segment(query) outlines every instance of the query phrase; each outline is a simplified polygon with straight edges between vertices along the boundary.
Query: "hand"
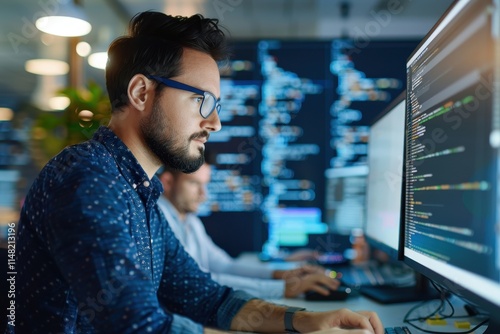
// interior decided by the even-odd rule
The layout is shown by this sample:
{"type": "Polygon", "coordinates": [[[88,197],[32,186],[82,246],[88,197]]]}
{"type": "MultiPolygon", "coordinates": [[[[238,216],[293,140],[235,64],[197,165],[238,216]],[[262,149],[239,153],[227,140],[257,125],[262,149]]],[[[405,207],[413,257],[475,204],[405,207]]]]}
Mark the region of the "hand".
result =
{"type": "Polygon", "coordinates": [[[330,290],[336,290],[340,284],[338,280],[330,278],[331,277],[325,275],[324,271],[320,273],[315,273],[297,276],[293,276],[285,279],[285,290],[284,294],[285,298],[292,298],[297,296],[307,291],[315,291],[323,295],[328,295],[330,290]]]}
{"type": "Polygon", "coordinates": [[[295,277],[301,277],[308,274],[315,274],[313,273],[321,274],[325,274],[326,271],[323,267],[315,265],[305,265],[303,266],[295,269],[289,270],[275,270],[273,273],[273,279],[289,279],[295,277]]]}
{"type": "Polygon", "coordinates": [[[384,328],[378,316],[375,312],[367,311],[362,311],[356,312],[346,309],[338,309],[340,310],[325,312],[304,312],[300,311],[295,313],[293,320],[293,325],[295,329],[302,333],[327,334],[384,334],[384,328]]]}
{"type": "Polygon", "coordinates": [[[333,328],[325,330],[311,332],[308,334],[373,334],[370,331],[361,329],[346,329],[333,328]]]}
{"type": "Polygon", "coordinates": [[[320,255],[320,252],[314,250],[308,249],[302,249],[295,251],[285,258],[285,261],[304,261],[317,260],[320,255]]]}

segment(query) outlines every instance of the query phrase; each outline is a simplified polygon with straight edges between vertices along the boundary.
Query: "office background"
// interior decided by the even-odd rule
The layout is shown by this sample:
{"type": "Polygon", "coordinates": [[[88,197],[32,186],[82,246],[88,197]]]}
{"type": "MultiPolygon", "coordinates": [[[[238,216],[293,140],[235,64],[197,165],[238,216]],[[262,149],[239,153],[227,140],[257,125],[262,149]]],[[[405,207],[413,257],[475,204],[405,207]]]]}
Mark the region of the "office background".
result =
{"type": "MultiPolygon", "coordinates": [[[[87,87],[91,81],[96,83],[94,106],[100,107],[106,96],[100,95],[98,87],[104,88],[103,71],[88,65],[89,56],[72,58],[73,52],[68,51],[79,42],[87,42],[92,48],[91,53],[105,50],[112,40],[125,32],[128,20],[137,12],[152,9],[175,15],[190,15],[198,12],[210,17],[217,17],[230,33],[233,39],[239,41],[278,40],[287,42],[301,41],[326,43],[333,39],[349,38],[363,45],[374,44],[378,41],[391,41],[404,40],[418,42],[435,23],[452,1],[412,0],[359,0],[345,1],[323,0],[312,1],[300,0],[203,0],[181,1],[87,0],[78,1],[92,26],[92,31],[87,35],[75,38],[59,37],[43,33],[35,28],[34,23],[38,17],[45,13],[56,12],[64,6],[64,0],[4,0],[0,13],[0,101],[0,150],[0,189],[2,198],[0,202],[0,230],[4,237],[8,222],[14,221],[25,191],[47,157],[57,152],[60,128],[51,128],[50,122],[60,112],[49,103],[59,90],[69,86],[87,87]],[[41,58],[54,59],[70,63],[69,72],[61,75],[42,75],[29,73],[25,68],[28,61],[41,58]]],[[[209,232],[215,233],[215,239],[224,246],[225,233],[233,235],[245,228],[238,225],[238,216],[228,226],[207,225],[209,232]]],[[[244,250],[256,250],[266,232],[259,230],[252,241],[238,243],[240,248],[226,244],[233,256],[244,250]]],[[[311,47],[310,53],[318,51],[311,47]]],[[[85,122],[80,126],[85,130],[85,122]]]]}

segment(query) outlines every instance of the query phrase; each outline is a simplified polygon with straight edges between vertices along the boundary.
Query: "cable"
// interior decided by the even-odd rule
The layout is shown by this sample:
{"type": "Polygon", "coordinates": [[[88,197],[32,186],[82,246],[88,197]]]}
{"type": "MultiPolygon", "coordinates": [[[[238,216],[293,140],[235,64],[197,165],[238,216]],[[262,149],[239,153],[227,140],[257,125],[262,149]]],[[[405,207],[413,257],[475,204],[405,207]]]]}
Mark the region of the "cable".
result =
{"type": "MultiPolygon", "coordinates": [[[[438,287],[435,283],[431,281],[434,288],[439,292],[441,296],[439,305],[427,315],[423,316],[419,316],[414,318],[410,318],[410,315],[416,310],[433,301],[425,301],[418,304],[411,308],[406,314],[403,320],[405,323],[420,331],[427,333],[442,334],[465,334],[473,332],[485,324],[489,322],[489,317],[482,321],[472,328],[468,330],[462,331],[442,331],[428,330],[421,327],[414,323],[416,321],[424,322],[435,315],[439,315],[443,319],[453,319],[468,318],[470,315],[455,316],[455,309],[448,297],[446,297],[445,291],[442,287],[438,287]],[[446,305],[448,305],[450,309],[450,314],[443,314],[446,310],[446,305]]],[[[484,314],[478,313],[478,315],[483,316],[487,316],[484,314]]]]}
{"type": "MultiPolygon", "coordinates": [[[[412,323],[408,322],[407,323],[414,328],[418,330],[426,333],[441,334],[463,334],[472,333],[479,328],[485,324],[489,322],[489,318],[482,321],[472,328],[468,330],[464,331],[443,331],[427,330],[412,323]]],[[[457,317],[452,317],[455,318],[459,318],[468,317],[466,316],[461,316],[457,317]]]]}

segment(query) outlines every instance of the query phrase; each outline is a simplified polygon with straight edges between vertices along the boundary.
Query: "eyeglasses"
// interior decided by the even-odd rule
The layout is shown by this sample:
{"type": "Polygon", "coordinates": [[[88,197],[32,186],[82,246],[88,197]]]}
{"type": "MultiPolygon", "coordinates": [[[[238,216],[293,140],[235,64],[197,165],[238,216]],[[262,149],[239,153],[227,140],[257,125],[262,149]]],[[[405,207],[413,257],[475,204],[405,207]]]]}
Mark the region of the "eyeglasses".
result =
{"type": "Polygon", "coordinates": [[[200,113],[203,118],[208,118],[212,113],[216,109],[219,114],[221,108],[220,99],[218,99],[211,93],[177,81],[166,78],[155,76],[148,76],[148,78],[161,82],[165,86],[173,88],[192,92],[198,94],[203,97],[200,107],[200,113]]]}

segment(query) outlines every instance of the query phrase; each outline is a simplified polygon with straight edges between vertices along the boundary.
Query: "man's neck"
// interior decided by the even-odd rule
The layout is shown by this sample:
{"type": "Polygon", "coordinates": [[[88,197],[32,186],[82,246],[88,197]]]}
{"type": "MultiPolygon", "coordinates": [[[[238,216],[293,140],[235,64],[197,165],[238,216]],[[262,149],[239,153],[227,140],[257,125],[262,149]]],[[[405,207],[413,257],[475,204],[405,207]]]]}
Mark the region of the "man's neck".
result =
{"type": "Polygon", "coordinates": [[[187,216],[188,213],[184,211],[180,211],[173,203],[169,198],[165,196],[168,200],[170,203],[172,207],[175,211],[179,220],[181,223],[185,223],[187,216]]]}
{"type": "Polygon", "coordinates": [[[178,215],[182,223],[183,221],[183,224],[186,220],[187,216],[188,213],[184,212],[185,213],[178,212],[178,215]]]}
{"type": "Polygon", "coordinates": [[[123,124],[119,122],[113,122],[112,118],[108,126],[123,142],[129,149],[135,157],[146,173],[151,180],[152,178],[161,165],[160,161],[152,153],[148,148],[143,139],[139,136],[137,131],[133,131],[137,128],[126,128],[122,126],[123,124]]]}

